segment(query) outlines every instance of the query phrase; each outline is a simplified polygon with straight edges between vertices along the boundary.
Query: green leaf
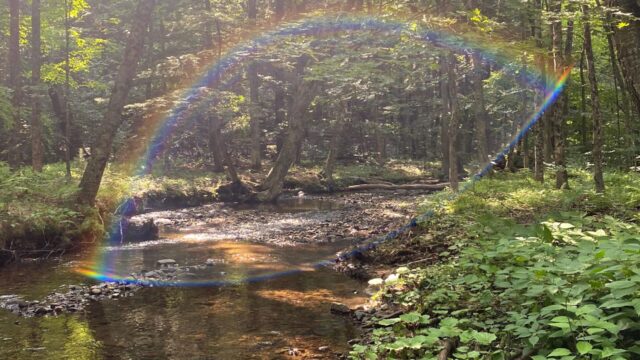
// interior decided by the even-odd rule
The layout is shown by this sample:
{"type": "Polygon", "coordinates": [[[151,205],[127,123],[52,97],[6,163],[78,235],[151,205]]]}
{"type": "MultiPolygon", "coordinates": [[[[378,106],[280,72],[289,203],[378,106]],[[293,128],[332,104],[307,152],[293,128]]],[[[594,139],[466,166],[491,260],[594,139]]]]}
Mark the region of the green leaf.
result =
{"type": "Polygon", "coordinates": [[[474,332],[472,336],[474,340],[478,343],[482,345],[489,345],[494,341],[497,339],[496,335],[491,333],[483,332],[474,332]]]}
{"type": "Polygon", "coordinates": [[[571,355],[571,351],[569,349],[563,348],[556,348],[547,356],[550,357],[560,357],[567,356],[571,355]]]}
{"type": "Polygon", "coordinates": [[[379,321],[378,324],[384,326],[390,326],[398,323],[402,320],[399,318],[392,318],[390,319],[384,319],[379,321]]]}
{"type": "Polygon", "coordinates": [[[605,347],[602,352],[601,355],[602,358],[605,358],[610,357],[614,355],[620,354],[626,352],[626,351],[622,349],[618,349],[610,347],[605,347]]]}
{"type": "Polygon", "coordinates": [[[539,341],[539,337],[534,335],[529,338],[529,343],[533,346],[535,346],[539,341]]]}
{"type": "Polygon", "coordinates": [[[417,323],[420,321],[421,317],[419,313],[415,312],[410,312],[412,313],[407,313],[400,316],[400,318],[403,322],[408,323],[417,323]]]}
{"type": "Polygon", "coordinates": [[[576,347],[578,351],[581,355],[584,355],[588,353],[592,350],[593,346],[590,343],[582,341],[576,344],[576,347]]]}

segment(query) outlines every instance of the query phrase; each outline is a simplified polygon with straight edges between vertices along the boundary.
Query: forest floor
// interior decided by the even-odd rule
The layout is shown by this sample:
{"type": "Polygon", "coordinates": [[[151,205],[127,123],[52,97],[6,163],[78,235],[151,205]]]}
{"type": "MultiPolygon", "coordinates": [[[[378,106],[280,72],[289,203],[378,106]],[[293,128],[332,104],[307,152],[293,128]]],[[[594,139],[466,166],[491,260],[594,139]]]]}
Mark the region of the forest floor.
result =
{"type": "Polygon", "coordinates": [[[605,177],[608,187],[606,195],[595,194],[589,172],[571,169],[570,190],[555,190],[551,184],[538,184],[525,171],[515,174],[497,173],[480,182],[454,200],[448,200],[446,192],[432,194],[420,207],[420,211],[435,210],[436,214],[409,233],[387,243],[347,264],[370,276],[369,291],[376,293],[369,304],[350,311],[366,331],[365,337],[356,340],[350,356],[355,359],[391,358],[402,359],[449,357],[468,359],[484,357],[507,359],[594,355],[606,357],[617,354],[634,357],[640,354],[638,338],[640,303],[636,297],[640,288],[640,173],[608,173],[605,177]]]}

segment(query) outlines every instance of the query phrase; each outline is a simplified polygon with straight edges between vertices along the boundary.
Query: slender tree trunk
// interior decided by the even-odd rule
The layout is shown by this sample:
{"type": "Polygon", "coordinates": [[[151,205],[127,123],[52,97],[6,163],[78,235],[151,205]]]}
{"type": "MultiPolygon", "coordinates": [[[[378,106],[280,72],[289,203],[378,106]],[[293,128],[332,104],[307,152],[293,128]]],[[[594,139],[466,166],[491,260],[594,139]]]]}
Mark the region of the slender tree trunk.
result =
{"type": "Polygon", "coordinates": [[[65,175],[68,182],[71,178],[71,161],[72,157],[71,150],[72,152],[71,139],[71,107],[70,102],[71,100],[70,77],[70,15],[69,0],[65,0],[65,77],[65,82],[64,95],[65,99],[64,120],[64,129],[65,167],[66,171],[65,175]]]}
{"type": "Polygon", "coordinates": [[[450,108],[449,137],[449,180],[452,189],[455,193],[459,190],[458,177],[458,161],[457,142],[459,122],[459,111],[457,103],[456,64],[456,59],[455,55],[452,51],[449,55],[447,67],[450,108]]]}
{"type": "Polygon", "coordinates": [[[481,56],[478,52],[473,52],[473,58],[474,78],[473,82],[474,92],[474,102],[475,128],[476,138],[477,142],[478,158],[481,167],[488,161],[489,154],[487,140],[487,116],[485,107],[484,90],[483,82],[485,77],[482,63],[481,56]]]}
{"type": "MultiPolygon", "coordinates": [[[[251,61],[247,68],[247,77],[249,82],[250,102],[250,111],[251,151],[251,158],[252,168],[255,170],[261,170],[261,165],[262,152],[261,143],[261,122],[260,115],[259,92],[259,87],[260,85],[258,76],[257,65],[255,61],[251,61]]],[[[256,27],[257,17],[257,0],[247,0],[247,15],[252,26],[256,27]]]]}
{"type": "Polygon", "coordinates": [[[8,142],[8,148],[7,150],[9,163],[13,166],[17,166],[19,162],[19,157],[17,148],[20,140],[19,133],[21,118],[20,108],[22,101],[22,92],[20,74],[21,74],[20,53],[20,0],[8,0],[10,21],[9,28],[8,61],[8,82],[9,88],[13,91],[11,101],[13,109],[13,128],[11,136],[8,142]]]}
{"type": "Polygon", "coordinates": [[[139,0],[134,17],[134,22],[131,28],[124,54],[123,60],[116,76],[115,82],[104,118],[97,130],[98,135],[92,150],[92,155],[83,174],[78,195],[78,201],[82,204],[93,205],[98,192],[103,174],[109,159],[114,138],[118,129],[123,122],[122,111],[125,104],[135,76],[137,67],[144,50],[145,33],[148,28],[156,4],[156,0],[139,0]]]}
{"type": "Polygon", "coordinates": [[[281,129],[286,120],[286,113],[285,106],[286,92],[284,86],[284,77],[283,70],[277,68],[274,73],[274,77],[277,83],[274,90],[274,107],[275,117],[276,137],[276,148],[278,155],[282,148],[285,136],[283,131],[281,129]]]}
{"type": "Polygon", "coordinates": [[[208,116],[209,140],[209,150],[212,155],[213,159],[213,172],[219,173],[224,171],[224,156],[222,146],[222,135],[221,130],[222,126],[221,121],[218,114],[211,114],[208,116]]]}
{"type": "Polygon", "coordinates": [[[588,71],[588,75],[591,87],[591,97],[593,124],[593,150],[592,150],[594,166],[594,177],[596,192],[601,193],[605,192],[605,186],[603,176],[603,145],[604,141],[603,134],[603,122],[600,108],[599,95],[594,56],[592,46],[591,29],[589,15],[589,9],[587,5],[583,5],[583,11],[585,16],[584,23],[584,48],[588,71]]]}
{"type": "Polygon", "coordinates": [[[441,167],[442,173],[442,178],[445,179],[449,176],[449,167],[450,163],[449,158],[449,135],[450,109],[449,86],[445,76],[448,76],[447,67],[447,60],[445,56],[441,56],[439,60],[440,66],[440,84],[441,111],[439,115],[440,119],[440,151],[442,155],[441,167]]]}
{"type": "Polygon", "coordinates": [[[206,14],[204,30],[203,39],[203,46],[205,50],[212,49],[213,47],[213,32],[212,15],[213,17],[212,11],[211,0],[203,0],[203,4],[205,13],[206,14]]]}
{"type": "Polygon", "coordinates": [[[342,140],[342,134],[344,127],[344,119],[342,118],[345,114],[338,114],[338,117],[334,126],[330,141],[328,154],[325,162],[322,174],[326,182],[328,191],[332,191],[335,187],[333,176],[336,164],[337,158],[340,148],[340,144],[342,140]]]}
{"type": "Polygon", "coordinates": [[[40,0],[32,0],[32,37],[31,41],[32,49],[32,74],[31,78],[32,92],[31,136],[32,144],[32,166],[34,171],[41,172],[43,167],[44,161],[43,132],[43,128],[41,118],[41,61],[41,31],[40,8],[40,0]]]}
{"type": "Polygon", "coordinates": [[[584,150],[588,149],[587,148],[587,137],[588,139],[587,130],[587,123],[586,88],[586,84],[584,72],[585,60],[584,49],[581,53],[580,66],[580,80],[581,88],[580,86],[581,98],[581,120],[580,133],[581,145],[584,150]]]}
{"type": "MultiPolygon", "coordinates": [[[[544,142],[544,117],[539,119],[535,126],[534,163],[534,177],[536,181],[544,182],[544,142]]],[[[544,94],[540,91],[536,91],[534,99],[534,109],[538,109],[544,98],[544,94]]],[[[544,61],[541,54],[536,54],[535,57],[536,65],[540,67],[544,66],[544,61]]],[[[543,83],[547,80],[543,79],[541,80],[543,83]]]]}
{"type": "MultiPolygon", "coordinates": [[[[564,112],[565,104],[568,100],[566,94],[562,94],[553,106],[552,114],[554,147],[554,158],[556,169],[556,189],[568,188],[568,174],[566,166],[565,143],[566,134],[565,133],[565,118],[566,114],[564,112]]],[[[553,67],[555,78],[559,78],[564,71],[565,67],[565,53],[563,53],[562,22],[560,18],[562,9],[562,4],[560,0],[553,0],[553,6],[552,11],[558,18],[554,20],[551,26],[552,37],[553,63],[553,67]]],[[[567,37],[567,47],[563,51],[571,53],[572,43],[572,38],[567,37]]],[[[571,29],[567,35],[572,37],[572,23],[567,29],[571,29]]]]}

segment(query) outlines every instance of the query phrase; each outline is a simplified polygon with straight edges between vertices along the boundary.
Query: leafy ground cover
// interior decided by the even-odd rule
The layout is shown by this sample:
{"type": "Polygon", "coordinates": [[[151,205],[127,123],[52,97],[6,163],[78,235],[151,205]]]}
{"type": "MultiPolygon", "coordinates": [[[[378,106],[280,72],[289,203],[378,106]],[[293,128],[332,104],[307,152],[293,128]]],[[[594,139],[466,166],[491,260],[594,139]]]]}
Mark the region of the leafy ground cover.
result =
{"type": "MultiPolygon", "coordinates": [[[[433,257],[429,265],[416,268],[401,266],[385,279],[383,289],[375,296],[379,301],[401,307],[405,313],[398,317],[371,320],[373,328],[367,341],[353,346],[351,358],[434,359],[440,356],[459,359],[489,358],[494,359],[632,359],[640,356],[640,196],[640,175],[611,173],[606,178],[609,188],[606,195],[596,195],[591,189],[588,173],[572,171],[572,190],[559,190],[533,181],[525,174],[498,174],[477,184],[454,201],[446,201],[447,194],[432,195],[424,204],[425,209],[441,204],[436,217],[422,224],[416,235],[401,240],[413,247],[436,248],[440,253],[433,257]]],[[[378,257],[400,251],[398,243],[391,243],[378,250],[378,257]]]]}

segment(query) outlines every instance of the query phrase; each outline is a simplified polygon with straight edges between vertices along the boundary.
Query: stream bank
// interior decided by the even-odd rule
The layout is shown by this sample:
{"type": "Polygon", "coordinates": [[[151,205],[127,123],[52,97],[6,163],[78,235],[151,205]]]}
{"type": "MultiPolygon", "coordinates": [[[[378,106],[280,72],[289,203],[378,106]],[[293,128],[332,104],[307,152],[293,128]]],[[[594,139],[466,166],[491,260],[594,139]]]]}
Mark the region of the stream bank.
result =
{"type": "Polygon", "coordinates": [[[359,337],[360,329],[339,309],[350,308],[363,312],[369,295],[364,283],[328,268],[317,268],[318,263],[335,257],[336,253],[407,222],[416,201],[416,192],[390,192],[291,197],[275,204],[251,205],[212,204],[195,208],[147,213],[138,217],[152,219],[160,225],[160,240],[105,246],[101,252],[110,254],[114,269],[123,277],[134,273],[151,281],[142,286],[107,284],[89,280],[76,272],[77,268],[89,265],[93,259],[91,253],[77,253],[57,260],[10,266],[0,273],[0,304],[11,311],[1,311],[0,340],[4,341],[0,356],[17,359],[36,358],[65,358],[65,343],[76,343],[74,351],[85,351],[88,358],[104,358],[106,353],[118,358],[131,353],[137,358],[192,358],[211,353],[226,359],[340,358],[349,348],[348,341],[359,337]],[[175,269],[161,268],[157,262],[162,259],[175,261],[175,269]],[[229,286],[212,286],[226,281],[237,282],[229,286]],[[25,282],[27,272],[31,281],[25,282]],[[34,338],[27,334],[40,334],[34,338]]]}

